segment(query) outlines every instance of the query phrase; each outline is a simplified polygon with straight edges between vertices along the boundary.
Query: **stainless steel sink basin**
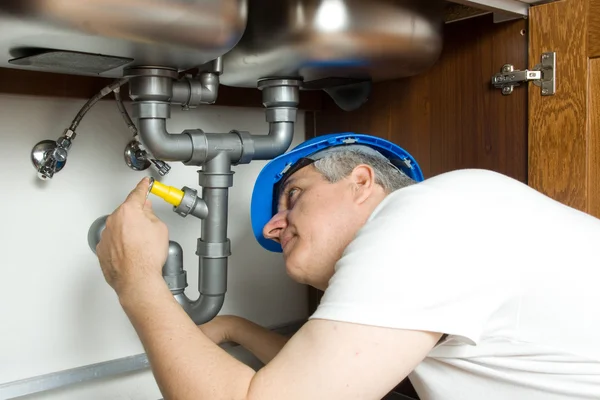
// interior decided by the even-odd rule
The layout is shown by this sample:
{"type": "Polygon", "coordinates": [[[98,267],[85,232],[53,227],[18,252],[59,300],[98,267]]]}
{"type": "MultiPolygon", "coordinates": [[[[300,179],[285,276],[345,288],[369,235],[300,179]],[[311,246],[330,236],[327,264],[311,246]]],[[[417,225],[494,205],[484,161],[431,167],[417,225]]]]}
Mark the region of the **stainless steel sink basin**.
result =
{"type": "Polygon", "coordinates": [[[344,109],[349,110],[360,106],[369,96],[371,82],[398,78],[419,74],[435,63],[441,53],[445,0],[100,0],[0,0],[0,67],[4,67],[120,78],[124,67],[149,66],[175,68],[180,71],[198,67],[222,56],[223,73],[220,78],[222,84],[240,87],[255,87],[261,78],[302,78],[302,89],[323,89],[344,109]]]}
{"type": "Polygon", "coordinates": [[[183,70],[195,67],[217,58],[233,48],[242,36],[247,22],[247,0],[1,0],[0,5],[0,67],[20,68],[85,75],[98,75],[110,77],[121,77],[123,65],[155,65],[172,67],[183,70]]]}
{"type": "Polygon", "coordinates": [[[444,7],[445,1],[437,0],[252,0],[249,4],[248,25],[245,33],[239,44],[223,58],[224,72],[220,82],[231,86],[254,87],[260,78],[275,76],[298,76],[304,78],[304,87],[323,88],[363,79],[386,80],[418,74],[431,66],[438,58],[441,51],[444,7]]]}

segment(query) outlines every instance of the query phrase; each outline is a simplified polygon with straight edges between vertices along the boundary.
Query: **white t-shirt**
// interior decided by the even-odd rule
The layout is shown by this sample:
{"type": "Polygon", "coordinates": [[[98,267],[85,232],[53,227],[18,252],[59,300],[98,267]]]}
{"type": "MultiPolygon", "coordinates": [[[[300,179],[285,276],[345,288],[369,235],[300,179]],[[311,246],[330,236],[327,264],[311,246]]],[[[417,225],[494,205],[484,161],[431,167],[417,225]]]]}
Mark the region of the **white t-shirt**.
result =
{"type": "Polygon", "coordinates": [[[600,399],[600,220],[559,203],[524,184],[500,174],[483,170],[460,170],[437,176],[390,194],[377,208],[344,253],[317,310],[311,317],[395,328],[441,332],[448,335],[409,376],[421,400],[545,400],[600,399]]]}

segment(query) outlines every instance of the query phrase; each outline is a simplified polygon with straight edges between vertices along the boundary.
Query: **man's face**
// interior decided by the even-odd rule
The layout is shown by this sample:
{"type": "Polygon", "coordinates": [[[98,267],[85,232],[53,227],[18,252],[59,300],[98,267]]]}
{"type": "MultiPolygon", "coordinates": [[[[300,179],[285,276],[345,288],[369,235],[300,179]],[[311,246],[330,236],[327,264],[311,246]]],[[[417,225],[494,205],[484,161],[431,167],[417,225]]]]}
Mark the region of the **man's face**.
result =
{"type": "Polygon", "coordinates": [[[263,233],[266,238],[275,240],[281,244],[288,274],[297,281],[321,288],[325,288],[334,271],[334,265],[341,256],[346,246],[350,243],[361,224],[360,207],[361,203],[357,202],[356,186],[351,176],[335,183],[329,182],[311,165],[301,169],[289,178],[282,189],[278,205],[278,213],[264,226],[263,233]]]}

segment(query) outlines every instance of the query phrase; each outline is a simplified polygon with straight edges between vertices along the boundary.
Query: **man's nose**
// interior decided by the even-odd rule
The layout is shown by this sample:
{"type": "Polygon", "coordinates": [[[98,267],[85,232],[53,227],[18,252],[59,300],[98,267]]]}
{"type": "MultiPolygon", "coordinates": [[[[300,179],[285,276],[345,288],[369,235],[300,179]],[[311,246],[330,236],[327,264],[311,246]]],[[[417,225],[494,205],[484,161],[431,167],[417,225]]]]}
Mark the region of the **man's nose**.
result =
{"type": "Polygon", "coordinates": [[[273,216],[263,229],[263,235],[266,239],[270,239],[279,242],[281,233],[288,225],[287,220],[287,209],[286,211],[282,211],[273,216]]]}

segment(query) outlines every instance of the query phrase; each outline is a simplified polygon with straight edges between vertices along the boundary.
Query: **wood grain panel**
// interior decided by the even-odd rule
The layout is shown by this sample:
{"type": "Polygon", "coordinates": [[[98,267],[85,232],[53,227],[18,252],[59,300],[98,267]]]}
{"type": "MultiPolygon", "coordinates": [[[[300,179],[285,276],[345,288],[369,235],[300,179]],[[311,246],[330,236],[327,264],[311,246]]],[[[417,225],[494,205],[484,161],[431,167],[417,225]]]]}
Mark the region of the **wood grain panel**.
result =
{"type": "Polygon", "coordinates": [[[587,189],[587,212],[596,217],[600,218],[600,59],[591,59],[589,65],[588,106],[589,126],[588,138],[587,189]]]}
{"type": "Polygon", "coordinates": [[[390,127],[385,138],[398,144],[409,152],[418,162],[425,177],[432,176],[431,169],[431,133],[434,122],[432,116],[432,108],[436,108],[434,103],[439,99],[431,96],[431,85],[436,83],[431,78],[435,72],[436,67],[430,72],[390,83],[389,88],[391,95],[389,100],[391,108],[390,115],[390,127]]]}
{"type": "Polygon", "coordinates": [[[529,185],[541,192],[565,204],[586,211],[587,151],[587,122],[586,113],[588,60],[587,53],[587,0],[569,0],[532,7],[530,15],[530,42],[529,57],[532,62],[539,60],[544,51],[557,51],[557,90],[554,96],[542,96],[538,87],[530,85],[529,94],[529,185]]]}
{"type": "Polygon", "coordinates": [[[589,0],[588,13],[588,56],[591,58],[600,57],[600,0],[589,0]]]}
{"type": "Polygon", "coordinates": [[[525,88],[516,88],[512,95],[504,96],[490,85],[491,76],[497,72],[504,63],[511,62],[518,68],[525,68],[527,64],[527,42],[521,31],[526,29],[526,22],[522,21],[500,24],[494,24],[491,16],[484,16],[448,27],[445,42],[445,49],[441,59],[431,70],[422,75],[410,79],[410,83],[398,82],[394,85],[405,94],[395,97],[392,109],[392,137],[394,141],[405,143],[419,158],[426,176],[432,176],[460,168],[486,168],[506,174],[522,181],[526,181],[527,161],[526,145],[527,135],[527,93],[525,88]],[[428,143],[430,152],[426,154],[428,143]]]}
{"type": "Polygon", "coordinates": [[[528,27],[525,20],[494,24],[491,14],[447,25],[445,29],[444,50],[439,60],[431,69],[413,77],[376,84],[370,101],[359,110],[347,113],[340,110],[329,100],[324,101],[323,110],[317,116],[317,134],[345,131],[354,131],[388,138],[408,150],[418,161],[426,177],[461,168],[487,168],[503,173],[525,182],[527,178],[527,91],[526,87],[516,88],[511,96],[503,96],[498,90],[491,87],[491,77],[507,62],[513,63],[519,70],[527,67],[527,37],[521,32],[528,27]]]}
{"type": "MultiPolygon", "coordinates": [[[[111,79],[99,77],[82,76],[4,68],[0,68],[0,93],[22,95],[77,98],[86,99],[90,98],[113,80],[111,79]]],[[[219,89],[219,95],[215,105],[242,107],[262,107],[262,95],[259,90],[248,88],[237,88],[221,85],[219,89]]],[[[301,91],[299,107],[304,110],[320,110],[322,102],[322,91],[301,91]]]]}

